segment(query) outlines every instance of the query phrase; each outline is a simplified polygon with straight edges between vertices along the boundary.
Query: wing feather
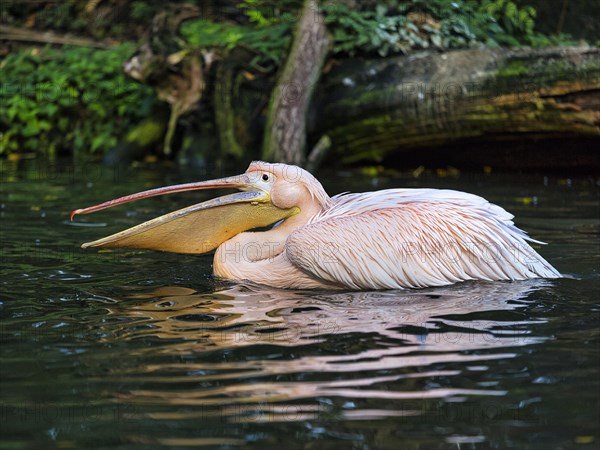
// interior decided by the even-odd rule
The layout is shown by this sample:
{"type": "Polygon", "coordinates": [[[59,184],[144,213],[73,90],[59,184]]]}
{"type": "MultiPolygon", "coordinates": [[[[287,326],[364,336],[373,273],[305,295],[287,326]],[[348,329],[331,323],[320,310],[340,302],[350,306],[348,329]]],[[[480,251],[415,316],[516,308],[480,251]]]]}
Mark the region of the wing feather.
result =
{"type": "Polygon", "coordinates": [[[329,282],[340,283],[352,289],[410,288],[446,285],[467,280],[516,280],[541,277],[548,278],[560,277],[559,273],[530,247],[527,241],[539,242],[530,238],[512,222],[513,216],[502,208],[474,195],[456,191],[429,189],[393,189],[362,194],[350,194],[334,197],[332,206],[315,217],[305,226],[292,233],[286,241],[286,252],[289,260],[300,269],[329,282]]]}

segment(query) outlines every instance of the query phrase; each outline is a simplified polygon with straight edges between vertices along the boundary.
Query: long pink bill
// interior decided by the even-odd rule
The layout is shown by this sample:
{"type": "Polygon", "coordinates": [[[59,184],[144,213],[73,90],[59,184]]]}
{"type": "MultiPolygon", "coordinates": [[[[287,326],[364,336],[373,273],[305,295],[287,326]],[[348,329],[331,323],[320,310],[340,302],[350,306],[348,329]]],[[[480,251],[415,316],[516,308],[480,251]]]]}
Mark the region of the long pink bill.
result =
{"type": "Polygon", "coordinates": [[[216,188],[235,188],[244,189],[249,185],[250,181],[247,175],[243,174],[242,175],[200,182],[189,183],[157,188],[133,194],[115,199],[96,205],[72,211],[70,215],[71,221],[75,215],[82,214],[87,214],[142,199],[158,196],[196,190],[216,188]]]}

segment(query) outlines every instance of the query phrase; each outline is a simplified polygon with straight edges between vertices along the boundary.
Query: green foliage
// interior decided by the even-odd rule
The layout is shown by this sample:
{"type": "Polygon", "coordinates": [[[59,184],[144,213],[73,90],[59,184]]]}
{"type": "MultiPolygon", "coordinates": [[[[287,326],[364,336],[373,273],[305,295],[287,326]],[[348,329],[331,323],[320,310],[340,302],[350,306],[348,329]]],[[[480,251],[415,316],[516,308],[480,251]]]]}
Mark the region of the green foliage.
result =
{"type": "Polygon", "coordinates": [[[387,8],[380,5],[373,11],[356,11],[348,9],[344,4],[331,3],[324,6],[324,11],[327,25],[332,32],[334,44],[332,49],[337,53],[346,53],[352,55],[358,52],[368,53],[375,52],[384,57],[389,53],[404,52],[411,48],[420,47],[424,48],[429,45],[419,34],[418,28],[404,15],[387,15],[387,8]]]}
{"type": "Polygon", "coordinates": [[[270,26],[277,23],[277,17],[268,13],[265,8],[264,2],[260,0],[244,0],[239,4],[239,8],[245,10],[245,13],[249,20],[254,23],[260,27],[265,27],[270,26]]]}
{"type": "Polygon", "coordinates": [[[124,44],[109,50],[99,50],[77,47],[66,47],[59,49],[48,47],[21,50],[10,54],[1,62],[2,80],[0,94],[0,153],[23,150],[51,154],[62,151],[77,154],[87,154],[91,152],[103,152],[113,147],[121,136],[125,135],[129,127],[148,115],[151,107],[153,96],[150,88],[127,80],[120,66],[135,48],[132,44],[124,44]]]}
{"type": "Polygon", "coordinates": [[[250,21],[260,27],[266,27],[286,22],[294,23],[297,11],[302,7],[302,0],[281,0],[277,1],[259,0],[243,0],[237,6],[242,10],[250,21]]]}
{"type": "Polygon", "coordinates": [[[238,43],[247,33],[247,28],[229,23],[217,23],[202,19],[184,21],[179,31],[181,35],[187,42],[193,46],[204,47],[220,47],[231,48],[235,47],[238,43]]]}
{"type": "Polygon", "coordinates": [[[529,6],[520,7],[511,0],[457,0],[453,1],[441,0],[389,0],[385,2],[378,2],[376,7],[363,10],[352,10],[342,3],[324,3],[323,8],[328,26],[334,37],[334,52],[353,55],[359,53],[365,54],[376,53],[382,56],[395,53],[405,53],[413,49],[437,48],[441,49],[466,47],[484,45],[489,47],[529,45],[540,46],[565,44],[570,45],[572,41],[569,36],[547,37],[535,31],[535,9],[529,6]]]}
{"type": "Polygon", "coordinates": [[[186,21],[179,30],[183,38],[191,45],[201,47],[221,47],[230,49],[238,45],[248,48],[256,53],[256,57],[251,61],[250,65],[273,70],[279,65],[291,41],[291,28],[289,23],[280,23],[266,27],[246,27],[225,23],[216,23],[201,19],[186,21]]]}
{"type": "MultiPolygon", "coordinates": [[[[374,54],[385,56],[390,54],[405,53],[415,49],[437,48],[442,49],[482,46],[492,47],[529,45],[539,47],[574,43],[568,35],[547,37],[535,31],[536,10],[530,6],[519,6],[512,0],[380,0],[375,2],[363,2],[363,8],[352,9],[340,1],[322,1],[321,5],[327,25],[333,37],[333,52],[341,55],[374,54]]],[[[244,0],[238,5],[250,22],[248,26],[226,23],[216,23],[201,19],[185,22],[180,32],[190,44],[197,46],[217,46],[232,48],[238,45],[247,47],[258,54],[252,63],[273,70],[277,68],[286,52],[301,3],[297,0],[274,1],[256,0],[244,0]]]]}
{"type": "Polygon", "coordinates": [[[256,53],[256,57],[251,61],[250,65],[263,71],[275,71],[280,64],[291,42],[293,28],[298,18],[299,9],[302,5],[302,0],[281,0],[277,1],[259,0],[243,0],[237,5],[249,21],[249,25],[245,26],[224,22],[217,23],[202,19],[195,19],[184,22],[180,29],[180,33],[189,44],[202,47],[223,47],[229,49],[239,46],[245,47],[256,53]]]}

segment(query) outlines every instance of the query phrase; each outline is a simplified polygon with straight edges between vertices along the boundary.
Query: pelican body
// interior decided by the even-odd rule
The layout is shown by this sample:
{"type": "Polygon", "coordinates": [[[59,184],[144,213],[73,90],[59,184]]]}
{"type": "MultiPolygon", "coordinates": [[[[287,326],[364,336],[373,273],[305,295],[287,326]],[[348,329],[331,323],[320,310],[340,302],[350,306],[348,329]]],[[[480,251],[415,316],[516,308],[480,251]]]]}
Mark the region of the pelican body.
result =
{"type": "Polygon", "coordinates": [[[446,285],[469,280],[521,280],[533,278],[560,278],[560,274],[530,246],[529,242],[542,243],[534,240],[514,225],[511,214],[478,196],[453,190],[423,189],[392,189],[363,193],[348,193],[330,197],[316,178],[299,166],[252,162],[244,175],[153,189],[74,211],[71,216],[89,213],[137,200],[154,196],[209,188],[235,188],[240,191],[169,213],[124,231],[93,242],[82,244],[82,248],[137,248],[184,253],[201,254],[215,251],[213,266],[215,276],[233,280],[246,280],[279,288],[314,289],[345,289],[358,290],[420,288],[446,285]]]}

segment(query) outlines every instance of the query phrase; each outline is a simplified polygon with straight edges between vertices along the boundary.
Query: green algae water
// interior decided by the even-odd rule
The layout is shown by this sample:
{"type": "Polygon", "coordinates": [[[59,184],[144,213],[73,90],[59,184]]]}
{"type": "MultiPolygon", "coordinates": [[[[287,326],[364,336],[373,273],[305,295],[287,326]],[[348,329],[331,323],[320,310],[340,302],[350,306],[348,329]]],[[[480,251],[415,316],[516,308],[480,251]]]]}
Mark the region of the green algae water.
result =
{"type": "Polygon", "coordinates": [[[546,175],[456,174],[452,176],[400,173],[372,178],[353,172],[325,172],[317,174],[330,194],[398,187],[432,187],[457,189],[481,195],[516,214],[516,223],[535,238],[550,244],[536,249],[568,278],[507,283],[470,282],[437,289],[367,292],[283,291],[255,285],[218,281],[211,276],[211,257],[127,250],[115,251],[80,250],[79,245],[216,195],[212,192],[198,192],[152,199],[69,221],[69,211],[151,187],[234,174],[214,171],[191,173],[142,168],[118,171],[94,165],[49,167],[33,161],[18,165],[3,161],[0,202],[1,264],[0,321],[0,448],[129,449],[221,448],[226,449],[493,449],[597,449],[599,445],[600,365],[599,185],[596,179],[546,175]]]}

